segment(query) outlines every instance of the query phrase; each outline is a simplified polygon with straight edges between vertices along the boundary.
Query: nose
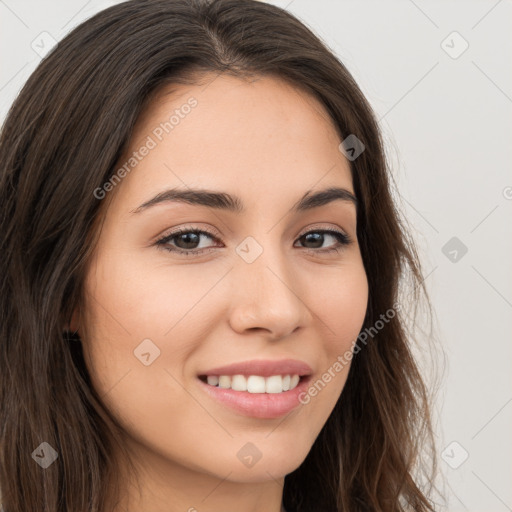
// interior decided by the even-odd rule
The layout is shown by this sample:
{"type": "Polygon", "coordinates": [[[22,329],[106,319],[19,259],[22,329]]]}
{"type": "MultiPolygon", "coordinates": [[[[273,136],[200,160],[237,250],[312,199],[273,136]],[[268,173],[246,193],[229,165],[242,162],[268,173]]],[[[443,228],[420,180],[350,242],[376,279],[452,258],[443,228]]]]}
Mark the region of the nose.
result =
{"type": "Polygon", "coordinates": [[[300,281],[294,271],[278,251],[265,249],[261,255],[250,264],[241,259],[235,263],[235,267],[230,274],[233,281],[229,322],[232,328],[242,335],[250,331],[261,331],[265,333],[266,337],[274,340],[284,338],[305,325],[311,320],[312,314],[306,302],[305,290],[296,286],[300,281]]]}

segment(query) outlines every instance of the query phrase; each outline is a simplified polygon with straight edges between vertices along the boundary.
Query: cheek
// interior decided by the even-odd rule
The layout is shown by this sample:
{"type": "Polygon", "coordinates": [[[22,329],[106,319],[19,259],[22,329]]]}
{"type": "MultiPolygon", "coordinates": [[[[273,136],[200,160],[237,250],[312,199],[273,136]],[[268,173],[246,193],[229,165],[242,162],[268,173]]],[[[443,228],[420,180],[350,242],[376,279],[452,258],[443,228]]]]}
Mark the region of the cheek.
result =
{"type": "Polygon", "coordinates": [[[324,333],[323,339],[325,353],[329,355],[331,360],[335,359],[339,354],[350,348],[355,341],[362,327],[366,313],[368,298],[368,282],[362,263],[354,263],[338,271],[335,276],[325,276],[321,282],[317,282],[316,291],[312,292],[318,313],[323,325],[324,333]]]}
{"type": "Polygon", "coordinates": [[[197,321],[196,309],[200,302],[208,303],[208,292],[215,284],[222,272],[206,270],[202,273],[192,265],[179,265],[174,268],[161,263],[149,264],[139,257],[119,257],[117,264],[114,257],[107,258],[91,272],[87,285],[94,297],[90,305],[98,324],[109,330],[113,340],[133,343],[147,338],[170,339],[183,323],[190,323],[191,316],[197,321]]]}
{"type": "MultiPolygon", "coordinates": [[[[185,266],[175,271],[141,265],[129,258],[111,257],[101,261],[88,276],[86,283],[87,291],[86,318],[87,332],[83,344],[87,367],[94,387],[109,410],[132,437],[145,444],[152,444],[156,451],[164,445],[173,459],[179,460],[183,453],[192,453],[194,447],[190,431],[191,425],[204,428],[205,434],[210,423],[203,409],[182,386],[186,380],[189,357],[205,336],[203,325],[197,320],[206,312],[200,309],[212,304],[205,295],[219,277],[209,275],[202,279],[192,278],[192,270],[184,272],[185,266]],[[168,441],[169,437],[180,440],[181,444],[168,441]]],[[[203,446],[205,452],[209,447],[203,446]]]]}
{"type": "Polygon", "coordinates": [[[109,256],[100,255],[93,269],[89,273],[85,284],[87,291],[87,342],[84,346],[84,354],[89,361],[88,365],[92,380],[99,391],[105,393],[123,379],[151,389],[159,389],[162,385],[162,372],[166,371],[181,382],[187,373],[189,357],[207,336],[216,310],[215,286],[224,273],[225,269],[205,270],[199,275],[198,266],[179,265],[172,268],[163,264],[149,264],[141,259],[109,251],[109,256]]]}
{"type": "Polygon", "coordinates": [[[308,305],[315,314],[318,331],[322,333],[315,348],[319,363],[318,373],[300,398],[301,402],[304,406],[299,414],[306,414],[304,424],[308,427],[311,443],[327,420],[342,393],[351,365],[353,347],[362,328],[366,313],[368,298],[368,281],[361,261],[355,261],[335,270],[331,273],[316,273],[315,286],[311,286],[311,280],[307,280],[307,286],[310,291],[308,297],[308,305]]]}

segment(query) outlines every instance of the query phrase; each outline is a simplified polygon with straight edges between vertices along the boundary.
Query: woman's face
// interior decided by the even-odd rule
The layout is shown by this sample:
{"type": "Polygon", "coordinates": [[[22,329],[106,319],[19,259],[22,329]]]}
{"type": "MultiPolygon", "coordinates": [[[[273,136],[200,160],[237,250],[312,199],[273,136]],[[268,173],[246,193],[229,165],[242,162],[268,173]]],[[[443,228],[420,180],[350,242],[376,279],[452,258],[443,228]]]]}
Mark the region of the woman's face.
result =
{"type": "Polygon", "coordinates": [[[113,195],[102,226],[99,241],[86,276],[86,300],[80,316],[84,353],[94,387],[123,427],[139,462],[150,461],[164,468],[213,476],[235,482],[253,482],[280,478],[296,469],[306,456],[340,396],[348,374],[350,359],[339,362],[361,330],[368,300],[367,280],[356,236],[356,205],[348,198],[354,191],[348,161],[338,148],[340,141],[326,111],[316,100],[278,80],[266,77],[249,82],[223,75],[210,77],[202,85],[169,87],[153,101],[138,121],[131,143],[116,170],[127,164],[119,179],[102,188],[113,195]],[[330,188],[345,189],[342,193],[307,203],[308,197],[330,188]],[[189,193],[188,200],[172,199],[175,193],[189,193]],[[240,368],[217,370],[221,366],[241,364],[240,368]],[[193,195],[198,189],[210,195],[193,195]],[[307,392],[317,382],[316,392],[307,392]],[[219,376],[220,387],[213,386],[219,376]]]}

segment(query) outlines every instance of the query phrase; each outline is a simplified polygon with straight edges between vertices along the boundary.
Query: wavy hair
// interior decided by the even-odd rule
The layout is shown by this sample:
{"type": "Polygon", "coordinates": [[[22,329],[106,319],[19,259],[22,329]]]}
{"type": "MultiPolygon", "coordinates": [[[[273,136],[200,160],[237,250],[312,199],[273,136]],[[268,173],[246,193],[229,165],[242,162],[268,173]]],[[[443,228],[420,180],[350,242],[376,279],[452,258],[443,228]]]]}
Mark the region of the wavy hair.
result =
{"type": "MultiPolygon", "coordinates": [[[[414,304],[427,297],[416,247],[393,199],[392,180],[378,123],[370,106],[347,68],[303,22],[279,7],[252,0],[131,0],[104,10],[76,27],[41,61],[10,108],[0,135],[0,434],[0,485],[5,512],[106,512],[108,491],[119,489],[113,455],[123,449],[118,440],[121,429],[91,385],[80,346],[63,328],[82,299],[85,269],[97,239],[103,203],[92,192],[110,179],[130,139],[136,120],[160,86],[173,83],[194,84],[207,72],[230,74],[237,77],[275,76],[313,95],[327,109],[341,140],[352,134],[365,143],[365,151],[349,165],[358,202],[357,235],[369,286],[369,300],[363,327],[370,330],[396,302],[414,304]],[[58,462],[43,471],[33,460],[33,452],[45,441],[59,453],[58,462]],[[403,283],[410,283],[407,297],[401,292],[403,283]]],[[[402,310],[354,356],[346,385],[331,414],[302,464],[285,478],[283,501],[289,512],[434,511],[429,495],[436,466],[429,394],[412,351],[413,333],[402,310]]]]}

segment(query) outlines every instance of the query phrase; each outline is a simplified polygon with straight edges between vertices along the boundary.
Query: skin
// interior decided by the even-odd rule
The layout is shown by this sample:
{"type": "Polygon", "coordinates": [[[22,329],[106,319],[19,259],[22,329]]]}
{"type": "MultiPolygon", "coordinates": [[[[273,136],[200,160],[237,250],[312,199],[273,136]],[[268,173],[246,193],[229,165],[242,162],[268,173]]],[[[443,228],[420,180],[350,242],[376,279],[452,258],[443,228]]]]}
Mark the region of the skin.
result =
{"type": "MultiPolygon", "coordinates": [[[[199,103],[110,193],[98,243],[88,267],[85,283],[86,300],[72,322],[80,321],[79,331],[93,385],[126,432],[124,441],[138,466],[141,492],[137,492],[128,476],[124,479],[123,502],[116,510],[156,512],[280,512],[285,475],[295,470],[305,458],[339,398],[347,378],[349,363],[307,404],[278,419],[259,419],[240,415],[209,397],[196,378],[201,370],[244,360],[293,358],[308,362],[314,371],[313,383],[352,345],[362,327],[368,300],[368,285],[356,234],[356,208],[351,202],[339,200],[296,215],[290,209],[308,190],[319,191],[333,185],[354,192],[348,159],[338,150],[340,139],[325,109],[316,99],[278,79],[267,77],[247,80],[226,76],[207,75],[199,85],[165,86],[139,119],[128,149],[120,164],[148,138],[154,128],[193,95],[199,103]],[[199,187],[239,195],[247,211],[236,213],[180,202],[161,203],[136,214],[130,212],[160,192],[173,187],[199,187]],[[219,235],[216,239],[201,235],[196,256],[180,256],[155,245],[155,240],[181,227],[205,229],[219,235]],[[302,234],[322,229],[341,230],[352,238],[351,244],[342,247],[334,236],[325,234],[323,244],[301,239],[302,234]],[[249,235],[264,249],[261,255],[249,265],[234,250],[249,235]],[[133,353],[144,339],[151,339],[161,354],[147,367],[133,353]],[[249,441],[263,454],[260,460],[249,469],[236,454],[249,441]],[[340,245],[340,252],[320,252],[340,245]]],[[[182,237],[167,245],[186,248],[182,237]]]]}

